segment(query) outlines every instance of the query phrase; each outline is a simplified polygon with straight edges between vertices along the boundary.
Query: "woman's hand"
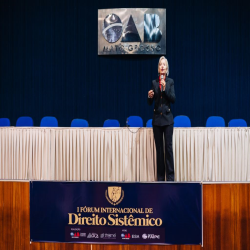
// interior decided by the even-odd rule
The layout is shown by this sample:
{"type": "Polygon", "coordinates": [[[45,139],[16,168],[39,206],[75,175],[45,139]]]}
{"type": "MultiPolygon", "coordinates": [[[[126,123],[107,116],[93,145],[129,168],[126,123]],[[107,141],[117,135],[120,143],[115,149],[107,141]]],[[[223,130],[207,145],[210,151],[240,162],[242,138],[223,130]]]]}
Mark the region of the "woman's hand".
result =
{"type": "Polygon", "coordinates": [[[148,98],[153,98],[154,94],[154,91],[152,90],[151,89],[148,93],[148,98]]]}

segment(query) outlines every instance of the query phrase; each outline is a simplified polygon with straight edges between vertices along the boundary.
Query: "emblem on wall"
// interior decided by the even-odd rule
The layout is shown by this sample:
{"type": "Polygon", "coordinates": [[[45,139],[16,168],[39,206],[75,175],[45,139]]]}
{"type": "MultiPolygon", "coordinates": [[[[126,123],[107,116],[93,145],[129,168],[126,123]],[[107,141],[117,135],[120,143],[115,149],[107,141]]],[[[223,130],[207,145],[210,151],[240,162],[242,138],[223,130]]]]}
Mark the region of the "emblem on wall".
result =
{"type": "Polygon", "coordinates": [[[106,16],[104,20],[103,29],[102,33],[104,37],[108,43],[112,43],[116,42],[120,39],[122,32],[122,26],[121,19],[115,14],[110,14],[106,16]]]}
{"type": "Polygon", "coordinates": [[[98,54],[101,55],[128,54],[166,54],[166,9],[140,9],[108,9],[98,10],[98,54]]]}

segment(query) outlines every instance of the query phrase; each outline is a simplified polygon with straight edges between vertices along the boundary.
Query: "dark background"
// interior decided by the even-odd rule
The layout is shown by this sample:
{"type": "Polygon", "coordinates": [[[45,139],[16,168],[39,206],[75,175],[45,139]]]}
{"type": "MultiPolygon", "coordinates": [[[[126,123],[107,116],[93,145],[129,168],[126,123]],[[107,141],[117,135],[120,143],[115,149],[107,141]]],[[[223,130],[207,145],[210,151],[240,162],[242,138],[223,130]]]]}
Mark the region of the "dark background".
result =
{"type": "Polygon", "coordinates": [[[250,124],[249,102],[250,90],[250,65],[249,61],[250,53],[250,10],[248,1],[199,0],[153,1],[143,0],[122,2],[113,0],[103,1],[92,0],[87,2],[80,0],[9,0],[0,2],[0,117],[8,117],[14,126],[18,117],[27,115],[33,117],[35,126],[39,126],[41,118],[45,116],[56,116],[60,126],[70,126],[72,118],[83,118],[89,121],[90,126],[102,126],[105,119],[116,118],[124,127],[126,118],[131,115],[140,115],[145,122],[152,117],[153,106],[149,107],[147,103],[147,92],[151,86],[151,81],[157,77],[157,67],[159,56],[140,55],[128,56],[97,56],[97,21],[98,9],[107,8],[166,8],[166,45],[167,49],[166,56],[169,60],[170,72],[169,77],[175,80],[176,102],[172,107],[173,115],[188,115],[191,120],[192,126],[205,126],[206,119],[212,115],[223,116],[227,124],[230,119],[237,118],[243,118],[250,124]]]}

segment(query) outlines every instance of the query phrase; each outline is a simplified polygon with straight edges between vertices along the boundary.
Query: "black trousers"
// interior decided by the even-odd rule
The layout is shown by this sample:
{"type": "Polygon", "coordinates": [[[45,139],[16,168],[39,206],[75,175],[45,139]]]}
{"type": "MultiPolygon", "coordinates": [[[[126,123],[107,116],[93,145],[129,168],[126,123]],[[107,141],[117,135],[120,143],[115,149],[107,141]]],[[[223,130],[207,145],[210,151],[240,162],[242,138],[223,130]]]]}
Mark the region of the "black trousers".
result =
{"type": "Polygon", "coordinates": [[[155,126],[154,124],[153,129],[155,142],[157,155],[157,180],[160,181],[165,181],[165,176],[167,173],[167,181],[174,181],[174,165],[173,154],[172,143],[173,129],[173,125],[161,126],[155,126]],[[164,136],[165,146],[165,160],[164,157],[164,153],[163,138],[164,136]]]}

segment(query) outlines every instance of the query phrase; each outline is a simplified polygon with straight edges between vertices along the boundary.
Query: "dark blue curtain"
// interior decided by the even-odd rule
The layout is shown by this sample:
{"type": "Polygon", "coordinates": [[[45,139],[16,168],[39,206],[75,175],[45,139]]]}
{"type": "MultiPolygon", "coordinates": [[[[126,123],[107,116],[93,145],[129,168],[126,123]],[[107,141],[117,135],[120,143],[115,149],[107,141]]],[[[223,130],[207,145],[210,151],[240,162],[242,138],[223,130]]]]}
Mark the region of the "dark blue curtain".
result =
{"type": "Polygon", "coordinates": [[[33,117],[35,125],[39,126],[41,118],[48,115],[58,117],[59,126],[69,126],[72,118],[83,118],[89,121],[90,126],[102,126],[105,119],[111,118],[120,120],[121,127],[125,125],[126,118],[130,115],[140,115],[145,122],[152,117],[153,107],[149,107],[147,103],[147,92],[151,86],[151,81],[157,77],[158,56],[97,56],[97,21],[98,9],[107,8],[133,8],[137,7],[158,8],[166,8],[167,57],[169,61],[170,71],[169,77],[175,80],[176,102],[172,107],[173,115],[189,115],[193,126],[205,126],[206,119],[212,115],[218,115],[224,117],[226,123],[232,118],[243,118],[250,124],[249,100],[250,92],[250,21],[249,17],[250,9],[247,1],[200,0],[152,1],[129,1],[125,2],[112,0],[104,1],[60,0],[9,0],[0,2],[0,117],[9,117],[13,126],[18,117],[26,115],[33,117]]]}

